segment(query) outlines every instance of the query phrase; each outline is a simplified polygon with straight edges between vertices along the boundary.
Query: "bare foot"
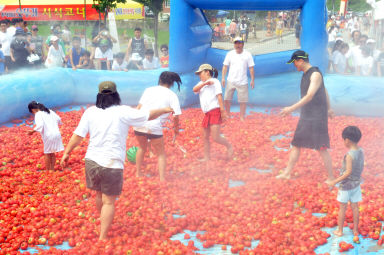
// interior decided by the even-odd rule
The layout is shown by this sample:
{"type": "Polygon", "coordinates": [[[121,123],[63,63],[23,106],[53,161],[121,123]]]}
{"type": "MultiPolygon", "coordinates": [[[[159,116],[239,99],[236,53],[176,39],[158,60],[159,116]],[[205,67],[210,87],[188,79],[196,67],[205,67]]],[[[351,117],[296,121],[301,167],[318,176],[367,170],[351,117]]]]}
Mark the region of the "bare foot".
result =
{"type": "Polygon", "coordinates": [[[286,171],[282,171],[284,172],[276,176],[276,179],[287,179],[287,180],[291,178],[291,176],[288,172],[287,174],[286,171]]]}
{"type": "Polygon", "coordinates": [[[338,229],[333,232],[334,235],[339,237],[343,236],[343,232],[338,229]]]}
{"type": "Polygon", "coordinates": [[[333,181],[335,178],[327,178],[325,182],[327,184],[333,181]]]}
{"type": "Polygon", "coordinates": [[[136,177],[143,177],[143,173],[140,171],[136,171],[136,177]]]}
{"type": "Polygon", "coordinates": [[[208,162],[209,160],[209,158],[204,158],[206,157],[198,159],[199,162],[208,162]]]}

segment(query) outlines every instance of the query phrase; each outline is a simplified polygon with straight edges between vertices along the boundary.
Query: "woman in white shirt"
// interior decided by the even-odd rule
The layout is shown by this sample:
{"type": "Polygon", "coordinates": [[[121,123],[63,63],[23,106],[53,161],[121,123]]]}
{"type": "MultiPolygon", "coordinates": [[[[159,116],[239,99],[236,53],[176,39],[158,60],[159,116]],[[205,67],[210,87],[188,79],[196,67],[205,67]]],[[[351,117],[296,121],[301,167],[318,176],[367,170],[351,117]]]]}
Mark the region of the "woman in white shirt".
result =
{"type": "MultiPolygon", "coordinates": [[[[169,107],[173,109],[174,119],[173,117],[174,127],[174,140],[179,133],[179,116],[181,112],[179,100],[176,94],[170,89],[174,85],[175,81],[178,85],[178,89],[180,92],[180,84],[182,83],[179,75],[173,72],[166,71],[161,73],[158,86],[147,88],[144,92],[138,104],[137,108],[143,110],[149,110],[156,109],[160,107],[169,107]]],[[[165,181],[166,158],[164,146],[163,129],[164,124],[168,118],[169,114],[164,114],[154,120],[148,121],[142,126],[136,126],[134,129],[135,135],[139,144],[139,147],[136,154],[136,176],[138,177],[142,176],[141,168],[147,148],[152,145],[158,157],[158,162],[160,181],[165,181]]]]}
{"type": "Polygon", "coordinates": [[[199,93],[200,105],[205,115],[202,123],[204,136],[204,158],[200,161],[208,161],[210,158],[210,142],[209,137],[211,136],[214,142],[224,145],[227,149],[227,155],[230,160],[233,154],[233,146],[220,134],[220,125],[222,122],[222,117],[226,119],[226,112],[224,108],[221,85],[217,77],[218,71],[208,64],[202,64],[194,74],[199,75],[201,81],[193,88],[194,93],[199,93]]]}
{"type": "Polygon", "coordinates": [[[62,47],[59,46],[58,42],[59,38],[56,36],[52,36],[50,40],[52,44],[49,48],[45,65],[47,68],[54,67],[61,67],[64,65],[65,55],[63,51],[62,47]]]}

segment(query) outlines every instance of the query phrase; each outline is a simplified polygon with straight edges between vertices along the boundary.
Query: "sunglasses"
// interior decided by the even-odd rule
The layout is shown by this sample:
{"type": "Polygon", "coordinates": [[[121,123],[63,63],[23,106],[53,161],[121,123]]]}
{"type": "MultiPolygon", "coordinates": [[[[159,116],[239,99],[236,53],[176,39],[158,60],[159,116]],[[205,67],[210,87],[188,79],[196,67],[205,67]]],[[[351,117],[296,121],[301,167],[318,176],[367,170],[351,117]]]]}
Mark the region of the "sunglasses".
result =
{"type": "Polygon", "coordinates": [[[38,29],[32,29],[32,31],[38,31],[38,29]]]}

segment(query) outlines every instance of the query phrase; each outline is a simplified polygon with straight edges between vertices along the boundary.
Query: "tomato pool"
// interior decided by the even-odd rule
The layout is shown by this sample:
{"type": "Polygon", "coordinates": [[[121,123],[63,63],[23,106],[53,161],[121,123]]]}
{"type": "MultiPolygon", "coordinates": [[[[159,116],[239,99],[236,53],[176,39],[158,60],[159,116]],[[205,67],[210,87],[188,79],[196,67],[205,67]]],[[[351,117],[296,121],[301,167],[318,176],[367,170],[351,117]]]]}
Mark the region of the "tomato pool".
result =
{"type": "MultiPolygon", "coordinates": [[[[170,122],[164,130],[167,156],[166,183],[159,183],[156,157],[146,156],[144,170],[146,177],[136,178],[134,174],[135,166],[127,162],[125,166],[123,191],[116,203],[116,212],[108,242],[102,243],[97,241],[100,222],[96,211],[94,194],[86,188],[83,159],[88,145],[87,139],[72,153],[68,169],[62,169],[57,165],[56,171],[44,171],[43,146],[40,134],[27,135],[33,117],[0,128],[0,254],[143,254],[147,255],[184,254],[384,254],[383,246],[384,194],[384,118],[344,116],[337,116],[329,121],[333,168],[337,175],[346,151],[340,134],[346,125],[357,125],[361,130],[363,135],[360,145],[364,150],[366,160],[363,175],[363,200],[360,204],[360,243],[353,243],[352,226],[352,211],[348,208],[343,237],[335,237],[332,233],[336,226],[339,205],[336,200],[337,189],[329,190],[325,184],[326,172],[316,151],[303,150],[291,180],[278,180],[274,177],[285,167],[288,160],[291,139],[299,116],[282,117],[278,115],[279,109],[263,108],[250,108],[245,122],[240,122],[237,112],[223,124],[222,133],[234,146],[235,153],[233,161],[226,161],[224,147],[213,144],[211,150],[212,160],[206,164],[197,160],[203,153],[202,132],[200,128],[203,115],[199,108],[183,109],[178,146],[171,143],[173,136],[170,122]],[[338,251],[347,247],[349,251],[338,251]]],[[[84,106],[59,109],[58,113],[62,119],[61,131],[64,144],[68,142],[84,111],[84,106]]],[[[131,129],[127,142],[127,148],[138,145],[131,129]]]]}

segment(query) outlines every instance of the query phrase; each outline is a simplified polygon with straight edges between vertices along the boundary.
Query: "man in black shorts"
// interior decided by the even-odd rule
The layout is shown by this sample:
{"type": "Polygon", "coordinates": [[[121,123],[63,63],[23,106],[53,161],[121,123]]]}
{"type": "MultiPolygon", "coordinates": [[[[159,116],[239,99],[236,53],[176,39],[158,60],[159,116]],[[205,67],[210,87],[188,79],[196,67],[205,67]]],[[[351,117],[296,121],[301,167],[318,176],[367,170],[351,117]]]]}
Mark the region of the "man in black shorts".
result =
{"type": "Polygon", "coordinates": [[[64,152],[61,162],[62,168],[67,165],[70,152],[79,145],[83,138],[89,134],[89,143],[85,157],[85,170],[87,187],[92,190],[96,191],[96,207],[100,214],[100,234],[99,239],[103,240],[107,239],[107,234],[114,218],[115,206],[115,200],[121,194],[123,183],[123,172],[126,149],[126,140],[130,126],[142,125],[148,120],[154,119],[163,114],[171,112],[171,108],[165,108],[148,111],[138,110],[124,105],[120,105],[120,97],[116,89],[116,84],[110,81],[106,81],[99,84],[99,91],[96,101],[96,105],[89,108],[85,111],[64,152]]]}
{"type": "Polygon", "coordinates": [[[303,71],[301,83],[301,99],[296,103],[288,107],[283,108],[280,114],[285,116],[290,114],[297,109],[301,109],[300,118],[294,136],[288,164],[286,169],[279,175],[275,178],[282,179],[290,179],[292,170],[299,158],[301,148],[307,148],[317,150],[321,156],[328,174],[328,180],[333,180],[334,176],[332,170],[332,161],[328,149],[330,146],[328,131],[328,116],[332,117],[333,113],[330,107],[329,97],[323,81],[323,77],[320,71],[317,67],[313,67],[309,62],[308,54],[301,50],[294,52],[288,63],[293,63],[298,71],[303,71]]]}

